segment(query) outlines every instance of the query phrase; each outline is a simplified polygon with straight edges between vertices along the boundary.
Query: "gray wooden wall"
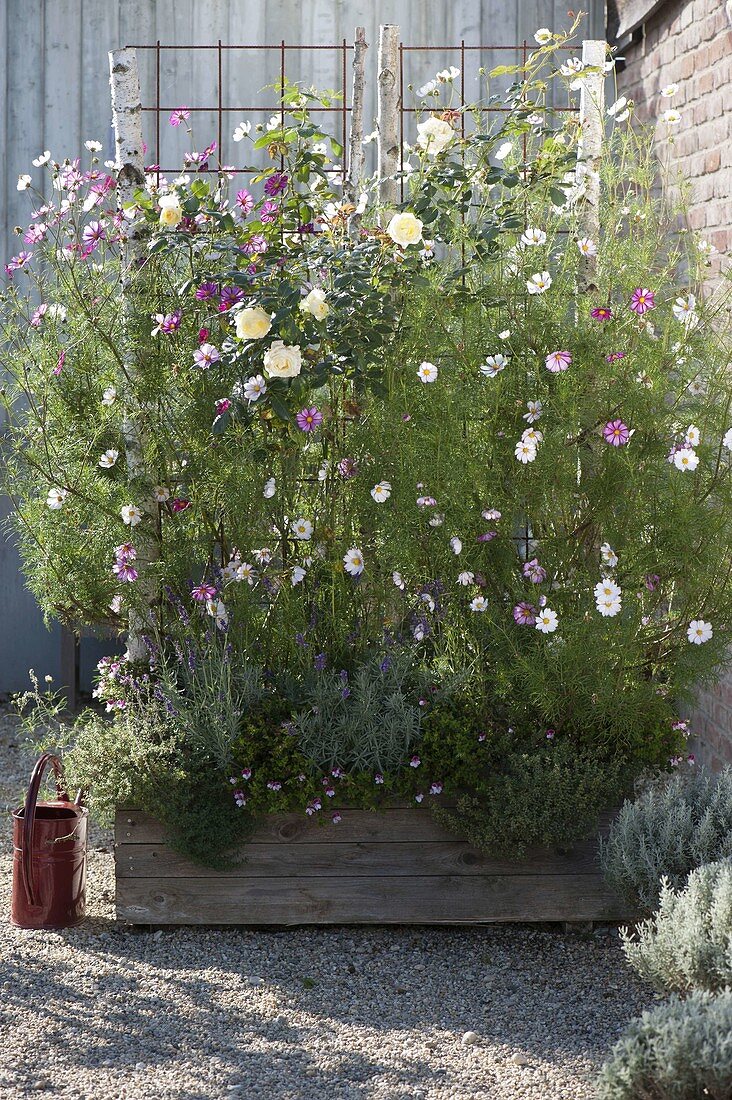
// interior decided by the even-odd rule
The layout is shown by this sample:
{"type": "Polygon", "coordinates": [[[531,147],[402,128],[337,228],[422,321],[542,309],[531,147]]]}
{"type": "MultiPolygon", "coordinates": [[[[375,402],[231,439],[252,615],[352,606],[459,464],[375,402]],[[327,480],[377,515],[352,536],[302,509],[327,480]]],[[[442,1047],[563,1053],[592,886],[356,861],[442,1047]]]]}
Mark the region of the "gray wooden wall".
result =
{"type": "MultiPolygon", "coordinates": [[[[93,138],[104,142],[104,157],[112,156],[107,50],[129,44],[230,44],[331,44],[352,39],[355,25],[366,26],[370,71],[374,73],[379,23],[399,23],[404,45],[507,45],[530,39],[537,27],[564,28],[569,25],[565,0],[373,0],[0,0],[0,139],[4,151],[0,165],[0,243],[3,259],[20,247],[11,227],[27,222],[28,197],[15,189],[19,173],[34,172],[30,161],[47,147],[55,158],[83,154],[83,141],[93,138]]],[[[59,675],[59,631],[48,632],[21,580],[14,546],[0,538],[0,693],[25,688],[29,665],[42,674],[59,675]]],[[[161,52],[161,100],[165,106],[197,106],[216,102],[218,73],[215,53],[179,50],[161,52]]],[[[231,106],[262,105],[254,121],[265,118],[263,107],[276,101],[276,91],[261,91],[279,78],[279,60],[261,51],[224,51],[223,101],[231,106]]],[[[325,50],[287,56],[287,78],[337,90],[342,86],[340,58],[325,50]]],[[[419,86],[439,68],[460,62],[459,53],[406,54],[404,82],[419,86]]],[[[477,89],[477,68],[512,61],[509,54],[486,51],[467,55],[465,93],[468,100],[477,89]]],[[[165,167],[176,167],[186,146],[182,136],[163,124],[161,157],[165,167]]],[[[143,101],[152,105],[155,97],[155,61],[153,53],[140,52],[143,101]]],[[[583,37],[604,38],[604,0],[589,0],[590,16],[583,28],[583,37]]],[[[215,115],[195,116],[194,135],[201,146],[217,133],[215,115]]],[[[238,113],[225,116],[223,160],[232,161],[231,131],[240,118],[238,113]]],[[[86,641],[82,655],[82,679],[87,682],[97,649],[86,641]]],[[[147,116],[150,159],[154,160],[155,146],[152,116],[147,116]]],[[[364,125],[370,130],[373,110],[373,74],[364,125]]]]}

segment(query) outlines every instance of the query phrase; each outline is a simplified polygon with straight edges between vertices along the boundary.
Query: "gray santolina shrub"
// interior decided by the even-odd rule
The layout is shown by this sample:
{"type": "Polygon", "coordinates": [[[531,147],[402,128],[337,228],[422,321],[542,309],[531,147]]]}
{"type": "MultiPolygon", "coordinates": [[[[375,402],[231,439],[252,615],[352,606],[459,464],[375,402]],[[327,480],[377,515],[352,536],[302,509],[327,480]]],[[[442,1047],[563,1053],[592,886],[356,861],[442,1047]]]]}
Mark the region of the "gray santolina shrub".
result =
{"type": "Polygon", "coordinates": [[[658,902],[662,877],[666,877],[671,887],[681,887],[689,872],[705,864],[732,856],[732,769],[728,768],[718,775],[693,770],[650,785],[634,802],[626,801],[601,848],[603,870],[610,885],[633,905],[650,912],[654,910],[658,902]]]}
{"type": "Polygon", "coordinates": [[[692,989],[701,989],[715,992],[732,985],[732,859],[704,866],[692,872],[684,888],[676,891],[666,879],[662,880],[659,909],[651,918],[640,925],[633,934],[626,929],[621,930],[624,952],[629,963],[640,975],[658,989],[682,993],[692,989]]]}
{"type": "Polygon", "coordinates": [[[685,1000],[675,995],[666,1003],[631,1021],[603,1067],[598,1084],[598,1097],[603,1100],[729,1100],[732,1096],[732,993],[728,990],[721,993],[694,992],[685,1000]]]}

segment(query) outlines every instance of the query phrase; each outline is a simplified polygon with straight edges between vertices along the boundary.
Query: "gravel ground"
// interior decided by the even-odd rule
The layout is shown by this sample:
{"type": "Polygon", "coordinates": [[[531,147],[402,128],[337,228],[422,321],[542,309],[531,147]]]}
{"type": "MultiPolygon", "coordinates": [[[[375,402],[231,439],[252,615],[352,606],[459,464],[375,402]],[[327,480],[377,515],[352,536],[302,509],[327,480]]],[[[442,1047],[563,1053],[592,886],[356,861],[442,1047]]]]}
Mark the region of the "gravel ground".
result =
{"type": "MultiPolygon", "coordinates": [[[[7,817],[2,827],[0,949],[0,1099],[11,1100],[40,1095],[88,1100],[201,1100],[239,1096],[254,1100],[413,1100],[584,1100],[594,1095],[593,1076],[624,1023],[654,1001],[625,968],[615,932],[605,928],[586,936],[521,926],[445,929],[195,930],[136,931],[115,924],[111,836],[93,829],[89,855],[88,921],[75,930],[48,933],[21,931],[9,925],[10,829],[7,817]]],[[[32,759],[18,747],[13,717],[0,711],[0,803],[11,809],[28,777],[32,759]]]]}

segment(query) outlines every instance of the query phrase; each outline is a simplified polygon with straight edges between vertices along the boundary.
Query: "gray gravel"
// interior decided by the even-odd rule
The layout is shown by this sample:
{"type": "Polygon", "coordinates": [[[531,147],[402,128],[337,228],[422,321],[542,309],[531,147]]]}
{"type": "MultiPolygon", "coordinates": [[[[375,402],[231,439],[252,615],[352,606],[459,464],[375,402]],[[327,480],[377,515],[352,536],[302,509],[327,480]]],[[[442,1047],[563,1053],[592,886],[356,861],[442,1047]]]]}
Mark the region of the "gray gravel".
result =
{"type": "MultiPolygon", "coordinates": [[[[523,926],[498,926],[469,929],[335,929],[275,931],[133,930],[115,924],[111,837],[95,829],[89,859],[89,919],[76,930],[47,933],[20,931],[9,926],[10,831],[7,818],[2,826],[0,950],[0,1099],[46,1096],[86,1100],[205,1100],[237,1096],[255,1100],[413,1100],[581,1100],[594,1096],[593,1076],[624,1023],[654,1001],[625,968],[615,932],[606,928],[586,936],[523,926]]],[[[13,717],[0,711],[0,802],[10,807],[27,778],[32,759],[17,746],[13,717]]]]}

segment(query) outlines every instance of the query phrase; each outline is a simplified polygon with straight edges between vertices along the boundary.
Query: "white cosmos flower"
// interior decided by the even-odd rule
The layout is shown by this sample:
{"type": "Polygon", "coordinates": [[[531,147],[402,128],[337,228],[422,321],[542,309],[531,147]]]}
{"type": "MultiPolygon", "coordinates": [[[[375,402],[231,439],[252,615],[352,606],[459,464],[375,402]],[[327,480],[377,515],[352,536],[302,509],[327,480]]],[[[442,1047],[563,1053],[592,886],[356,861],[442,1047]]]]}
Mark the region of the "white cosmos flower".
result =
{"type": "Polygon", "coordinates": [[[423,384],[432,383],[438,378],[438,368],[433,364],[425,361],[420,364],[417,374],[423,384]]]}
{"type": "Polygon", "coordinates": [[[541,246],[546,242],[547,238],[546,232],[537,227],[527,227],[521,236],[520,243],[525,246],[541,246]]]}
{"type": "Polygon", "coordinates": [[[558,616],[551,608],[545,607],[539,611],[536,621],[535,626],[540,632],[547,634],[556,631],[558,624],[558,616]]]}
{"type": "Polygon", "coordinates": [[[699,458],[695,451],[690,447],[683,447],[676,451],[673,457],[674,464],[676,468],[682,471],[691,471],[695,470],[699,462],[699,458]]]}
{"type": "Polygon", "coordinates": [[[538,45],[543,46],[549,44],[553,39],[553,33],[547,28],[539,28],[534,34],[534,38],[538,45]]]}
{"type": "Polygon", "coordinates": [[[463,544],[459,537],[453,536],[450,540],[450,546],[453,552],[457,556],[462,552],[463,544]]]}
{"type": "Polygon", "coordinates": [[[674,108],[664,111],[660,118],[669,125],[675,125],[679,123],[682,117],[680,112],[674,108]]]}
{"type": "Polygon", "coordinates": [[[500,353],[493,355],[488,355],[484,364],[480,366],[480,372],[485,376],[491,378],[496,377],[508,364],[509,358],[500,353]]]}
{"type": "Polygon", "coordinates": [[[603,562],[611,568],[615,568],[618,563],[618,556],[608,542],[606,542],[601,545],[600,550],[603,562]]]}
{"type": "Polygon", "coordinates": [[[57,510],[61,509],[69,492],[63,488],[53,487],[48,491],[46,503],[49,510],[57,510]]]}
{"type": "Polygon", "coordinates": [[[449,68],[441,71],[436,74],[438,80],[443,83],[452,83],[460,74],[460,70],[454,66],[450,66],[449,68]]]}
{"type": "Polygon", "coordinates": [[[462,586],[471,586],[475,581],[475,574],[471,571],[463,571],[458,576],[457,583],[462,586]]]}
{"type": "Polygon", "coordinates": [[[543,441],[543,433],[539,430],[529,427],[522,433],[521,442],[531,442],[536,446],[543,441]]]}
{"type": "Polygon", "coordinates": [[[431,527],[438,527],[443,525],[445,517],[443,513],[436,513],[430,518],[428,522],[431,527]]]}
{"type": "Polygon", "coordinates": [[[23,174],[18,177],[17,186],[17,191],[23,191],[29,188],[32,181],[32,177],[28,174],[23,174]]]}
{"type": "Polygon", "coordinates": [[[395,586],[402,591],[405,589],[405,583],[402,576],[400,572],[394,571],[392,574],[392,579],[395,586]]]}
{"type": "Polygon", "coordinates": [[[607,108],[607,115],[610,117],[615,117],[620,113],[622,113],[627,105],[627,97],[622,96],[607,108]]]}
{"type": "Polygon", "coordinates": [[[99,461],[99,466],[105,469],[109,469],[115,465],[119,457],[119,451],[115,449],[109,449],[103,453],[99,461]]]}
{"type": "Polygon", "coordinates": [[[501,144],[501,146],[495,151],[494,155],[495,159],[502,161],[507,157],[512,150],[512,143],[508,141],[501,144]]]}
{"type": "Polygon", "coordinates": [[[527,464],[535,460],[537,453],[537,448],[535,443],[530,440],[520,440],[515,447],[515,457],[523,464],[527,464]]]}
{"type": "Polygon", "coordinates": [[[156,486],[153,490],[153,497],[157,503],[165,503],[170,497],[170,490],[164,486],[156,486]]]}
{"type": "Polygon", "coordinates": [[[704,239],[700,239],[697,244],[699,252],[706,256],[710,257],[718,251],[716,247],[710,242],[704,239]]]}
{"type": "Polygon", "coordinates": [[[589,238],[582,238],[577,241],[577,248],[581,254],[587,257],[595,257],[597,254],[597,245],[589,238]]]}
{"type": "Polygon", "coordinates": [[[596,607],[599,613],[604,617],[614,617],[621,611],[622,605],[620,596],[604,597],[596,600],[596,607]]]}
{"type": "Polygon", "coordinates": [[[241,582],[246,581],[250,586],[254,585],[257,579],[257,573],[253,565],[247,562],[239,562],[236,567],[235,578],[237,582],[241,582]]]}
{"type": "Polygon", "coordinates": [[[732,451],[732,427],[726,433],[723,438],[723,446],[727,449],[732,451]]]}
{"type": "Polygon", "coordinates": [[[265,483],[263,489],[263,497],[266,499],[270,499],[274,497],[276,492],[276,481],[275,477],[270,477],[265,483]]]}
{"type": "Polygon", "coordinates": [[[84,143],[87,150],[91,152],[99,152],[103,149],[102,143],[96,140],[88,140],[84,143]]]}
{"type": "Polygon", "coordinates": [[[360,549],[356,547],[351,547],[343,557],[344,568],[347,573],[352,576],[358,576],[362,574],[364,570],[364,561],[362,553],[360,549]]]}
{"type": "Polygon", "coordinates": [[[266,566],[272,561],[272,553],[271,549],[267,547],[262,547],[264,548],[257,549],[252,552],[255,559],[260,566],[266,566]]]}
{"type": "Polygon", "coordinates": [[[605,577],[595,585],[594,594],[596,600],[615,598],[622,596],[621,588],[610,578],[605,577]]]}
{"type": "Polygon", "coordinates": [[[319,482],[324,482],[327,478],[330,467],[330,462],[326,458],[322,463],[318,471],[317,477],[319,482]]]}
{"type": "Polygon", "coordinates": [[[488,603],[485,597],[481,596],[476,596],[471,600],[470,607],[471,611],[481,613],[486,611],[488,607],[488,603]]]}
{"type": "Polygon", "coordinates": [[[251,122],[247,121],[241,121],[236,127],[232,135],[235,142],[241,142],[251,131],[251,122]]]}
{"type": "Polygon", "coordinates": [[[299,518],[291,523],[291,530],[295,539],[306,541],[312,537],[313,531],[313,525],[310,520],[303,518],[299,518]]]}
{"type": "Polygon", "coordinates": [[[45,150],[42,154],[32,160],[32,164],[36,167],[40,167],[43,166],[49,162],[51,157],[51,154],[49,150],[45,150]]]}
{"type": "Polygon", "coordinates": [[[265,380],[262,375],[257,375],[249,378],[244,385],[243,390],[243,394],[248,403],[253,403],[266,393],[267,387],[265,380]]]}
{"type": "Polygon", "coordinates": [[[235,556],[231,558],[229,562],[222,568],[222,574],[225,579],[229,581],[239,580],[237,573],[239,567],[242,563],[240,558],[235,556]]]}
{"type": "Polygon", "coordinates": [[[120,516],[125,524],[131,526],[135,526],[139,524],[143,517],[142,510],[137,506],[133,504],[129,504],[122,507],[120,511],[120,516]]]}
{"type": "Polygon", "coordinates": [[[294,587],[305,579],[306,575],[306,570],[302,567],[297,565],[293,567],[291,575],[291,585],[294,587]]]}
{"type": "Polygon", "coordinates": [[[694,425],[690,425],[687,429],[685,436],[685,441],[689,447],[695,447],[699,445],[700,441],[700,429],[694,425]]]}
{"type": "Polygon", "coordinates": [[[498,334],[498,339],[503,341],[508,340],[511,335],[511,331],[507,329],[498,334]]]}
{"type": "Polygon", "coordinates": [[[580,58],[576,57],[569,59],[560,66],[560,72],[563,76],[568,77],[573,76],[580,72],[585,68],[584,63],[580,58]]]}
{"type": "Polygon", "coordinates": [[[371,489],[370,494],[375,502],[382,503],[389,499],[392,487],[390,483],[386,481],[383,481],[378,483],[371,489]]]}
{"type": "Polygon", "coordinates": [[[660,93],[662,97],[668,98],[672,98],[678,91],[678,84],[674,83],[670,83],[663,88],[660,93]]]}
{"type": "Polygon", "coordinates": [[[698,318],[695,311],[696,303],[695,295],[690,293],[686,296],[682,296],[678,297],[672,307],[672,311],[676,319],[688,326],[692,326],[697,322],[698,318]]]}
{"type": "Polygon", "coordinates": [[[102,396],[101,403],[106,406],[110,406],[113,405],[117,397],[117,392],[115,386],[110,386],[105,389],[102,396]]]}
{"type": "Polygon", "coordinates": [[[541,400],[537,399],[538,400],[529,400],[525,403],[528,411],[521,417],[526,420],[530,425],[538,421],[542,415],[543,408],[541,400]]]}
{"type": "Polygon", "coordinates": [[[689,623],[687,633],[687,637],[690,643],[699,645],[711,639],[713,635],[713,629],[711,624],[703,620],[694,620],[689,623]]]}
{"type": "MultiPolygon", "coordinates": [[[[417,95],[422,98],[427,97],[437,90],[438,85],[437,81],[433,79],[428,82],[418,89],[417,95]]],[[[366,144],[368,140],[375,140],[377,136],[376,130],[372,135],[368,135],[364,140],[364,144],[366,144]]]]}
{"type": "Polygon", "coordinates": [[[544,293],[552,284],[552,280],[548,271],[544,271],[532,275],[526,284],[529,294],[535,295],[544,293]]]}

